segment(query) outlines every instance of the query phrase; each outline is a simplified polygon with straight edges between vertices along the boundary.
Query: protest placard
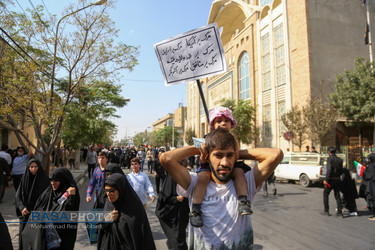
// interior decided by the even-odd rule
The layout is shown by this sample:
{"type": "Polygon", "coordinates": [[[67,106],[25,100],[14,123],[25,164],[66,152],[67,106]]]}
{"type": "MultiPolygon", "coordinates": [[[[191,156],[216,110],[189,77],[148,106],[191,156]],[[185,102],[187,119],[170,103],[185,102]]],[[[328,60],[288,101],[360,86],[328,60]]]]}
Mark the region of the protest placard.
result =
{"type": "Polygon", "coordinates": [[[208,25],[182,34],[155,44],[154,47],[163,75],[164,75],[165,85],[170,85],[192,80],[194,80],[225,72],[227,67],[225,55],[218,30],[216,23],[212,23],[208,25]]]}

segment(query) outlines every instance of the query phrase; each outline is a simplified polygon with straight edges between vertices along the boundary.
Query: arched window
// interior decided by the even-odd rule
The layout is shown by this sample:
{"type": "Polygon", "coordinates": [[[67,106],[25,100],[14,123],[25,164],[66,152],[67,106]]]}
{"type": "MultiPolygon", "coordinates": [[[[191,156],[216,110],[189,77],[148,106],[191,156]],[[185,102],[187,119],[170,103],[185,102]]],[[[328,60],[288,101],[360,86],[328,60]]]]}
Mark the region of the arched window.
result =
{"type": "Polygon", "coordinates": [[[242,99],[249,99],[250,97],[250,83],[249,64],[249,56],[247,52],[244,52],[241,57],[239,63],[239,98],[242,99]]]}

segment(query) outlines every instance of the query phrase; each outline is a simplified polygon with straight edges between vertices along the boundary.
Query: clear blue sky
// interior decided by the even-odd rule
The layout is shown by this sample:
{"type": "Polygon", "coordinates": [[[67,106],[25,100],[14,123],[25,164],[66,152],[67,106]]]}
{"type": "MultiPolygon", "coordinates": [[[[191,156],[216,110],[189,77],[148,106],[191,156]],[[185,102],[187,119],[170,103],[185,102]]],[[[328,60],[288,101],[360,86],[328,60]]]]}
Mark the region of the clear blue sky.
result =
{"type": "MultiPolygon", "coordinates": [[[[145,131],[148,127],[152,127],[152,123],[177,109],[181,101],[186,107],[186,83],[165,87],[163,78],[157,58],[154,51],[153,44],[202,26],[207,24],[209,12],[211,7],[212,0],[191,0],[187,1],[177,0],[169,0],[155,1],[151,0],[143,1],[131,0],[133,1],[117,0],[116,9],[110,10],[110,15],[119,30],[119,41],[135,46],[140,46],[139,63],[131,73],[124,72],[120,82],[123,86],[122,91],[123,96],[131,99],[127,106],[117,111],[117,113],[121,118],[112,120],[118,127],[118,133],[115,139],[120,139],[125,137],[125,135],[132,136],[139,132],[145,131]]],[[[8,8],[13,10],[21,11],[18,2],[24,10],[32,8],[30,1],[35,6],[45,4],[49,13],[56,14],[59,19],[64,8],[74,0],[59,1],[53,0],[14,0],[15,6],[8,8]]]]}

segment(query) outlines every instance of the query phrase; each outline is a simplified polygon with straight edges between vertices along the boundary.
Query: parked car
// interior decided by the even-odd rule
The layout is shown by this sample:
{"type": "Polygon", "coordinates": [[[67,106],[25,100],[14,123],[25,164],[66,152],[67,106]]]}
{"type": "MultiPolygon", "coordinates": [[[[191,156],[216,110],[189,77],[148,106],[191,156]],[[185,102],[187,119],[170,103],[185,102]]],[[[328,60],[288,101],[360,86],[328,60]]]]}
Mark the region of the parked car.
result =
{"type": "MultiPolygon", "coordinates": [[[[282,161],[277,167],[275,171],[275,177],[279,179],[284,179],[290,181],[294,181],[298,180],[301,186],[307,187],[314,183],[323,181],[325,177],[328,154],[323,154],[311,153],[305,152],[307,153],[291,153],[286,155],[282,161]]],[[[342,158],[344,163],[344,167],[346,166],[345,155],[343,154],[337,154],[338,157],[342,158]]]]}

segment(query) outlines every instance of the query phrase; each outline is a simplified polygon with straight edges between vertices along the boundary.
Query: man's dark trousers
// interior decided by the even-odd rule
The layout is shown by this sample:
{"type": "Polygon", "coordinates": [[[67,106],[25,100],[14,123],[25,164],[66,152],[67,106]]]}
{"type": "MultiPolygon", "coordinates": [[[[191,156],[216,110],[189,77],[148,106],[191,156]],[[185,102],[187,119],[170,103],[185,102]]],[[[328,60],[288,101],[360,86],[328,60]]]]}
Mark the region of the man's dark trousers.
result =
{"type": "Polygon", "coordinates": [[[328,182],[330,186],[330,187],[325,186],[323,193],[324,211],[327,212],[329,211],[329,203],[328,201],[329,195],[332,189],[334,190],[334,195],[336,200],[337,206],[337,213],[341,214],[342,212],[342,203],[340,195],[341,183],[340,179],[332,179],[328,182]]]}

